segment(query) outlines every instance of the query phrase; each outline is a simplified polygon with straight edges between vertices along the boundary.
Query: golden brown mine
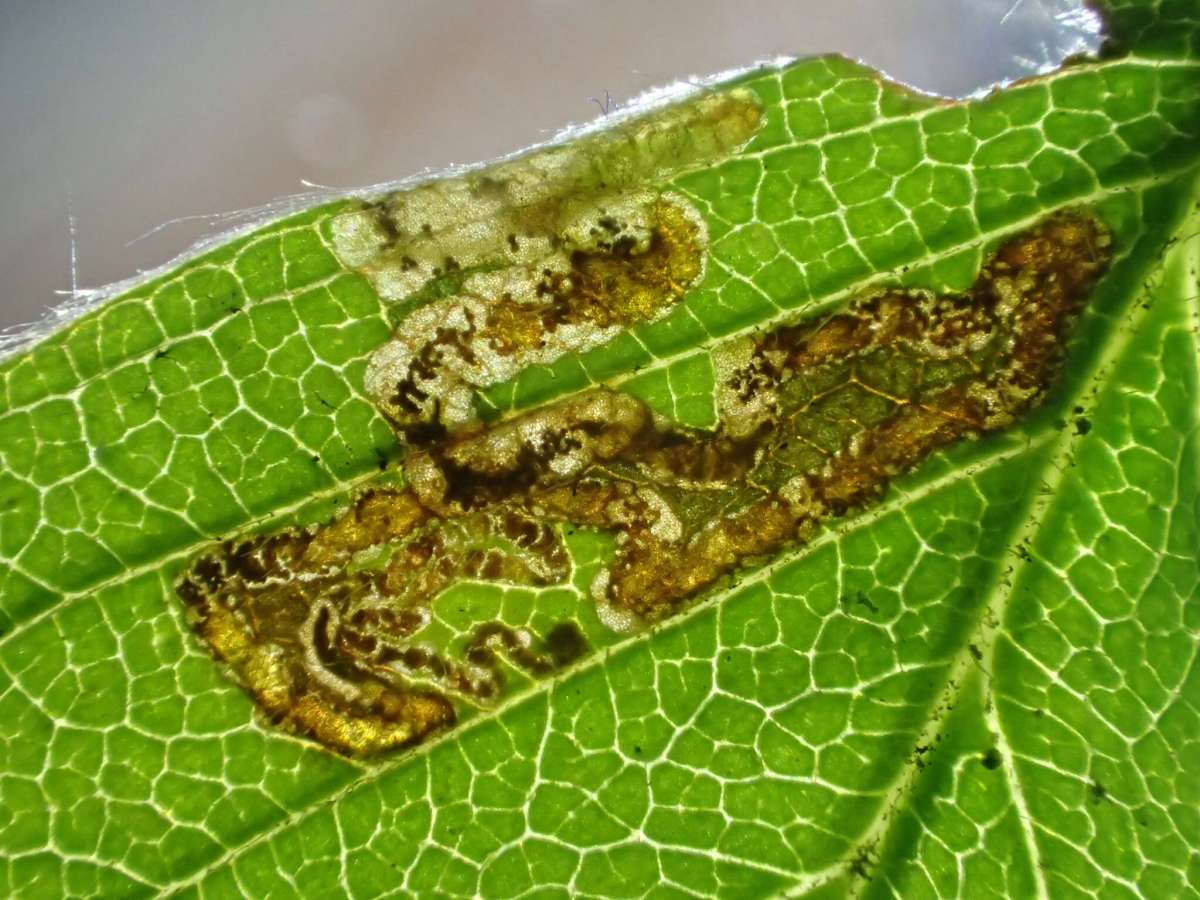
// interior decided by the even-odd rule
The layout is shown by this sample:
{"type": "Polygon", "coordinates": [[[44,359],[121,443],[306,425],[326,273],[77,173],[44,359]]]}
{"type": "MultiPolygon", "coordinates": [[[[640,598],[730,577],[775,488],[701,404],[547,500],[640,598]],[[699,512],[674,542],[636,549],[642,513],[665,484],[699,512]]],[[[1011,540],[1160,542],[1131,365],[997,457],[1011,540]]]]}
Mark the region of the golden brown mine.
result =
{"type": "Polygon", "coordinates": [[[665,316],[703,276],[708,234],[702,216],[687,199],[660,186],[673,175],[723,159],[749,141],[762,123],[762,107],[754,93],[739,88],[705,94],[590,135],[453,179],[437,180],[338,215],[333,224],[334,247],[343,263],[364,273],[402,319],[393,339],[372,356],[364,386],[397,427],[410,436],[471,428],[478,422],[473,403],[477,390],[512,379],[522,369],[600,346],[627,328],[665,316]]]}
{"type": "MultiPolygon", "coordinates": [[[[503,694],[505,665],[544,677],[588,652],[584,634],[568,620],[541,635],[482,620],[458,653],[414,641],[439,593],[464,578],[537,587],[564,583],[573,573],[562,530],[567,526],[599,529],[615,535],[615,553],[589,586],[603,621],[618,629],[635,628],[673,614],[731,574],[805,542],[825,521],[868,506],[882,495],[891,480],[955,441],[1004,428],[1036,404],[1054,381],[1070,326],[1111,259],[1110,239],[1104,225],[1086,210],[1059,212],[1001,245],[965,293],[940,296],[898,289],[883,290],[825,317],[726,342],[714,355],[719,426],[708,432],[665,423],[638,399],[601,386],[485,426],[472,419],[396,421],[412,445],[404,463],[407,487],[371,491],[326,525],[226,542],[196,562],[178,587],[199,635],[273,719],[342,753],[365,754],[414,743],[452,724],[463,704],[485,705],[503,694]]],[[[492,313],[473,338],[517,356],[563,322],[637,321],[695,275],[689,245],[688,215],[661,198],[636,264],[609,249],[573,257],[568,287],[549,287],[543,305],[492,313]]]]}

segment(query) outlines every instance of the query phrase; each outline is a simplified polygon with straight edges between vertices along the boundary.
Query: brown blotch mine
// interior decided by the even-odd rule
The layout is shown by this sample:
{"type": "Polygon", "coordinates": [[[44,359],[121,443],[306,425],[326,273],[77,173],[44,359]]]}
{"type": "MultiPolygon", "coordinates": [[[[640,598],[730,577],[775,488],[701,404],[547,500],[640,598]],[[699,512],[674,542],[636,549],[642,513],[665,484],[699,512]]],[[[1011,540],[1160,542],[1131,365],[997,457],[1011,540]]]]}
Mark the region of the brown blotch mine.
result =
{"type": "MultiPolygon", "coordinates": [[[[560,525],[589,526],[615,533],[615,557],[590,586],[604,621],[626,628],[666,618],[738,570],[808,540],[824,520],[866,507],[882,495],[890,481],[951,442],[1005,428],[1039,401],[1059,370],[1069,326],[1111,259],[1110,239],[1104,226],[1087,211],[1055,214],[1000,246],[965,294],[937,296],[891,288],[857,301],[840,313],[729,343],[715,354],[720,425],[711,433],[662,423],[639,399],[601,387],[498,422],[427,440],[404,460],[408,488],[370,491],[327,525],[226,542],[197,561],[178,587],[198,634],[250,691],[268,716],[343,753],[366,754],[415,743],[454,723],[460,703],[487,704],[502,694],[505,666],[547,676],[588,652],[585,636],[569,621],[540,636],[496,622],[481,622],[457,652],[413,642],[439,592],[463,578],[536,586],[562,583],[572,572],[560,525]]],[[[653,277],[660,286],[675,278],[664,260],[653,277]]],[[[564,315],[593,315],[585,296],[564,315]]],[[[579,265],[619,266],[619,255],[579,265]]],[[[596,278],[634,278],[607,270],[596,278]]]]}
{"type": "Polygon", "coordinates": [[[589,209],[560,239],[557,250],[520,262],[502,261],[485,266],[457,282],[450,294],[425,303],[402,320],[393,339],[371,357],[365,386],[407,442],[420,443],[449,431],[469,430],[478,425],[473,402],[478,389],[503,382],[532,364],[548,364],[568,353],[592,349],[631,327],[659,318],[677,304],[702,275],[705,241],[702,219],[679,198],[667,194],[613,198],[613,204],[589,209]]]}

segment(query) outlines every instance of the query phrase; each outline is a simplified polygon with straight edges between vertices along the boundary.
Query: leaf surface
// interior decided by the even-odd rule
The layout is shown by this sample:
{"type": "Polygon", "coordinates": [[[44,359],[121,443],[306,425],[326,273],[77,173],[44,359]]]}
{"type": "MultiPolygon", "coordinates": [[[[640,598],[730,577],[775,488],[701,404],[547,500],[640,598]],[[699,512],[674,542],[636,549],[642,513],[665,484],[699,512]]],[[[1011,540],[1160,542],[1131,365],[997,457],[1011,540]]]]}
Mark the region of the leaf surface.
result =
{"type": "MultiPolygon", "coordinates": [[[[339,200],[257,229],[132,289],[0,364],[0,883],[6,896],[183,894],[199,896],[573,894],[598,895],[1196,896],[1200,891],[1200,612],[1197,330],[1200,258],[1200,15],[1193,2],[1112,2],[1106,55],[965,103],[921,97],[837,56],[742,75],[766,116],[751,142],[726,160],[675,177],[669,186],[701,210],[712,243],[704,280],[668,316],[486,390],[492,413],[523,409],[601,382],[635,394],[665,416],[698,428],[714,424],[712,345],[829,308],[889,280],[940,291],[965,288],[1000,241],[1057,209],[1086,204],[1113,230],[1114,262],[1072,335],[1063,379],[1040,409],[1008,432],[953,447],[896,482],[881,501],[650,630],[612,640],[560,677],[534,683],[422,748],[367,761],[343,758],[267,725],[191,634],[174,586],[196,555],[221,536],[325,519],[356,492],[387,477],[405,451],[362,387],[369,356],[392,335],[390,303],[334,253],[334,222],[358,201],[339,200]]],[[[472,602],[533,617],[537,592],[462,587],[472,602]]],[[[579,537],[577,560],[600,553],[579,537]]]]}

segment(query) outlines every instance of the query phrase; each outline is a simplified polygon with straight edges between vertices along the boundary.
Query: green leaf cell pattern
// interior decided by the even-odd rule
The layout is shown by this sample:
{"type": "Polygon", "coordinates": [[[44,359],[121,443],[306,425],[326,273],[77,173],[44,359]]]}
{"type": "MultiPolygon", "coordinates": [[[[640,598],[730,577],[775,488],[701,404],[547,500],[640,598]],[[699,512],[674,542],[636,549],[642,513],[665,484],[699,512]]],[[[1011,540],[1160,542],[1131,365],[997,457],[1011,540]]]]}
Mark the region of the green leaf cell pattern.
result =
{"type": "MultiPolygon", "coordinates": [[[[749,142],[723,160],[657,183],[702,218],[709,250],[701,278],[664,314],[483,389],[483,419],[600,387],[624,391],[684,427],[716,425],[714,345],[827,312],[888,283],[943,292],[966,290],[998,245],[1059,209],[1089,207],[1111,230],[1113,262],[1071,335],[1062,380],[1043,405],[1013,429],[945,450],[895,482],[880,502],[655,628],[623,637],[418,750],[364,761],[340,757],[268,725],[192,636],[174,589],[195,556],[223,537],[328,521],[367,489],[393,485],[405,452],[364,386],[370,357],[393,337],[393,303],[338,256],[334,221],[362,206],[355,198],[323,205],[243,235],[109,301],[0,365],[0,892],[16,896],[179,894],[183,896],[430,895],[1198,896],[1200,888],[1200,758],[1197,309],[1200,292],[1200,14],[1191,0],[1113,0],[1105,55],[964,103],[921,97],[837,56],[744,74],[733,87],[756,97],[763,117],[749,142]]],[[[538,629],[540,602],[566,615],[566,598],[486,585],[468,592],[477,610],[538,629]]],[[[581,531],[570,548],[586,580],[610,550],[581,531]]],[[[464,585],[442,596],[438,622],[450,634],[464,625],[455,604],[464,585]]]]}

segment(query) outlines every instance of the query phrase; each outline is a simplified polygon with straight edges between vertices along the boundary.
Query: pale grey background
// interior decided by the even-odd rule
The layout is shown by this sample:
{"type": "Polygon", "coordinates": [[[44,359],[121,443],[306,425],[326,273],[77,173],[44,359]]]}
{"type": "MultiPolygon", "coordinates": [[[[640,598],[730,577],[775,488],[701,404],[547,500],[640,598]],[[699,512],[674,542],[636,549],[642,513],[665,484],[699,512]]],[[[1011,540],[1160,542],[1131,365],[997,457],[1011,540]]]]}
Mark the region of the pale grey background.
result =
{"type": "Polygon", "coordinates": [[[199,217],[255,206],[304,190],[303,180],[346,189],[402,177],[426,168],[490,158],[544,139],[566,124],[594,118],[606,90],[618,103],[653,86],[776,57],[838,50],[923,89],[958,96],[1059,59],[1086,35],[1061,19],[1078,11],[1080,0],[604,0],[535,0],[527,2],[429,0],[82,2],[0,2],[0,329],[39,318],[72,284],[70,218],[75,218],[78,286],[94,287],[160,264],[220,226],[196,217],[138,236],[179,216],[199,217]]]}

